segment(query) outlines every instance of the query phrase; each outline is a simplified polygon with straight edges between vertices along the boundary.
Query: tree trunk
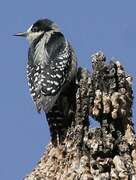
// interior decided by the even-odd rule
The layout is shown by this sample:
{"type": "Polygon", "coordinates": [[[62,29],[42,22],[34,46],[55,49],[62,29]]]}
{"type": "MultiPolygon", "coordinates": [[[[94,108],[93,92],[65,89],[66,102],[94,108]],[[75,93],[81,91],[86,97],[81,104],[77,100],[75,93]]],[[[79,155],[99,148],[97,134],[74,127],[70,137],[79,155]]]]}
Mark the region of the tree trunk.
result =
{"type": "Polygon", "coordinates": [[[67,128],[65,137],[63,142],[55,147],[51,142],[48,146],[47,149],[38,163],[36,167],[24,180],[99,180],[108,180],[112,179],[131,180],[136,180],[136,139],[135,137],[132,119],[132,103],[133,99],[132,92],[132,78],[125,71],[122,65],[117,60],[111,61],[107,65],[105,62],[106,58],[102,52],[98,52],[92,56],[92,66],[93,72],[91,73],[85,69],[81,68],[78,69],[78,87],[73,96],[76,96],[76,110],[71,118],[71,125],[67,128]],[[91,128],[89,124],[89,117],[93,118],[100,123],[100,128],[91,128]]]}

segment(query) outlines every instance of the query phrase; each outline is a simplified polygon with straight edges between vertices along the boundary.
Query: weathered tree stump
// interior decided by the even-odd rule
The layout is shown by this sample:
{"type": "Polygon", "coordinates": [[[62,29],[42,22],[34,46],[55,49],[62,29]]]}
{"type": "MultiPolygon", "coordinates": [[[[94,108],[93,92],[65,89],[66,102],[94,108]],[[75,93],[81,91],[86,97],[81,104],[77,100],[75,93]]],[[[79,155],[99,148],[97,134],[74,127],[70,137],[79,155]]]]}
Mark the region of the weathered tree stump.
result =
{"type": "Polygon", "coordinates": [[[136,180],[136,141],[132,119],[132,104],[133,100],[132,89],[132,77],[126,73],[122,65],[116,59],[111,61],[107,65],[105,62],[106,58],[102,52],[98,52],[92,56],[92,62],[93,72],[91,73],[84,69],[79,67],[78,74],[78,88],[72,90],[74,91],[73,95],[76,100],[75,111],[71,117],[71,124],[67,127],[66,134],[62,143],[55,146],[51,143],[48,146],[45,152],[36,167],[24,180],[99,180],[108,180],[112,179],[131,180],[136,180]],[[89,116],[93,118],[100,123],[100,128],[91,128],[89,125],[89,116]]]}

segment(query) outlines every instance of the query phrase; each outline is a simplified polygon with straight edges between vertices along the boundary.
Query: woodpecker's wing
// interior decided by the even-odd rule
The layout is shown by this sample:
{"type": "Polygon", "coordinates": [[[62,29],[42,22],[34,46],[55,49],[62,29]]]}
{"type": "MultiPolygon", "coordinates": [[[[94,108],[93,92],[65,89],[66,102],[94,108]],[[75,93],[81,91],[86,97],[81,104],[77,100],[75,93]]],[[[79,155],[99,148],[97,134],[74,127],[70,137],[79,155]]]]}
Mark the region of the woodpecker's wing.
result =
{"type": "Polygon", "coordinates": [[[48,67],[46,64],[44,72],[45,77],[43,86],[42,91],[46,94],[52,95],[58,93],[58,92],[62,87],[66,80],[68,76],[68,72],[71,59],[70,56],[71,56],[69,44],[65,39],[63,35],[59,32],[52,34],[51,38],[46,46],[47,51],[49,56],[49,63],[48,67]]]}
{"type": "Polygon", "coordinates": [[[57,32],[52,35],[46,47],[49,57],[49,66],[45,66],[44,74],[45,78],[44,79],[42,88],[42,92],[45,96],[44,97],[45,111],[47,111],[49,109],[51,109],[59,95],[67,80],[68,76],[69,67],[71,59],[70,47],[68,42],[65,39],[63,35],[59,32],[57,32]]]}
{"type": "MultiPolygon", "coordinates": [[[[47,51],[48,55],[48,62],[47,59],[43,59],[42,63],[33,65],[29,64],[28,69],[28,74],[29,84],[31,89],[31,93],[35,102],[36,102],[37,109],[39,112],[42,108],[43,109],[47,112],[52,108],[58,97],[68,77],[68,73],[71,60],[70,46],[68,42],[65,39],[62,33],[58,32],[57,32],[52,35],[47,44],[45,44],[45,50],[47,51]]],[[[30,62],[32,58],[30,55],[29,60],[30,62]]]]}

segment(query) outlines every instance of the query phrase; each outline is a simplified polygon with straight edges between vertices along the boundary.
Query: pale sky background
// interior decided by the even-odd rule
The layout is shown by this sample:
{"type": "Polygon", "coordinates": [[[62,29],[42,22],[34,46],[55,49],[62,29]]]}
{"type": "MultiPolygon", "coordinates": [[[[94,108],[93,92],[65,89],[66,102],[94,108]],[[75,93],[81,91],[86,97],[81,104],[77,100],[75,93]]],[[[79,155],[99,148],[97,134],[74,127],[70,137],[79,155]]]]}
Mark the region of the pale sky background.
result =
{"type": "MultiPolygon", "coordinates": [[[[0,53],[0,80],[1,84],[0,95],[0,123],[0,140],[1,144],[0,149],[0,180],[20,180],[35,167],[37,162],[41,157],[50,138],[47,124],[44,115],[37,114],[28,90],[26,75],[27,54],[28,44],[25,39],[17,38],[11,35],[17,32],[26,30],[34,21],[40,18],[48,18],[56,22],[74,47],[78,58],[79,65],[90,69],[90,55],[96,51],[103,50],[105,54],[108,58],[117,57],[129,73],[134,77],[133,86],[135,96],[136,86],[135,74],[136,62],[136,1],[113,0],[115,1],[105,0],[102,1],[98,0],[70,0],[66,1],[62,0],[55,1],[49,0],[34,1],[30,0],[17,1],[1,0],[0,7],[0,53]]],[[[134,117],[136,113],[135,101],[133,107],[134,117]]]]}

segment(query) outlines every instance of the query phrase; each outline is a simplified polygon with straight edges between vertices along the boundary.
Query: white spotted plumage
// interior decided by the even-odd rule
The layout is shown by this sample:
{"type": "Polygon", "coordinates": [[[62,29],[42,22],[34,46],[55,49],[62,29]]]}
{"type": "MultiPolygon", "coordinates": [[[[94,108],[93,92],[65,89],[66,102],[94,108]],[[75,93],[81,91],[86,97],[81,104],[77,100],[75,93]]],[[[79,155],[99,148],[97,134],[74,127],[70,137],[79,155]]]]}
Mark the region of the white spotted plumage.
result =
{"type": "MultiPolygon", "coordinates": [[[[52,107],[60,93],[62,92],[63,88],[64,85],[70,81],[74,76],[75,71],[76,73],[76,60],[75,55],[73,59],[72,52],[74,55],[74,53],[69,43],[65,38],[63,34],[57,29],[50,30],[52,31],[47,32],[47,33],[43,31],[41,33],[37,33],[35,37],[35,39],[31,37],[28,59],[27,71],[28,83],[31,94],[36,104],[36,105],[39,112],[42,108],[46,111],[49,111],[52,107]]],[[[33,26],[29,29],[30,32],[33,27],[33,26]]]]}

